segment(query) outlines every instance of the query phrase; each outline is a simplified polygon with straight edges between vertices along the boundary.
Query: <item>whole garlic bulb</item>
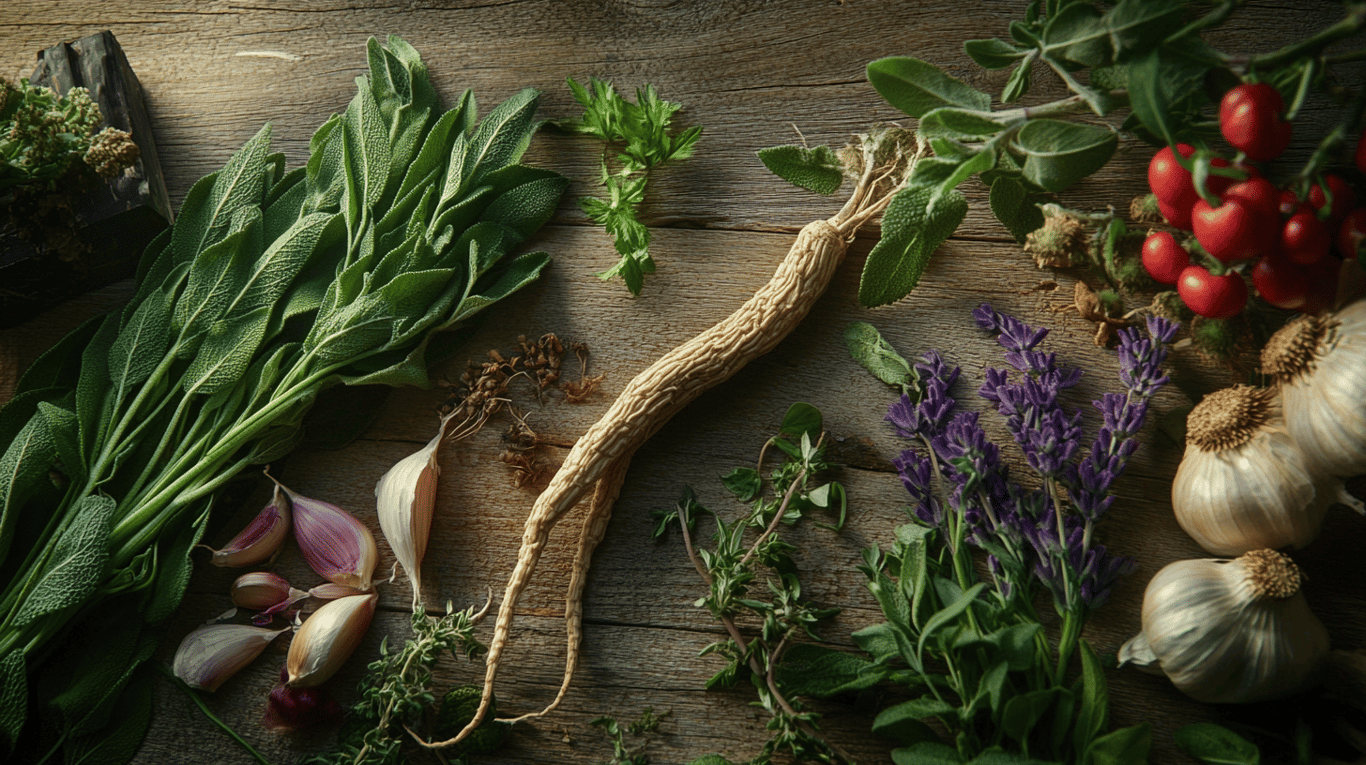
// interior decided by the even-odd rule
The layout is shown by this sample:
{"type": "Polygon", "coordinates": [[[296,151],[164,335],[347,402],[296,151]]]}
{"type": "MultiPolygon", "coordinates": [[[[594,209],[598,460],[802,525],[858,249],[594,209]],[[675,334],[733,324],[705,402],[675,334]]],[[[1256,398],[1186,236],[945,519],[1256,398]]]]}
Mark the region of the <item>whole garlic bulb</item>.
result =
{"type": "Polygon", "coordinates": [[[1262,370],[1278,380],[1282,395],[1287,428],[1306,457],[1311,468],[1331,475],[1347,477],[1366,472],[1366,357],[1366,298],[1359,299],[1336,312],[1317,316],[1302,316],[1288,323],[1269,339],[1262,352],[1262,370]]]}
{"type": "Polygon", "coordinates": [[[1207,551],[1219,555],[1237,555],[1261,548],[1302,547],[1316,537],[1326,510],[1336,496],[1329,486],[1339,482],[1310,472],[1305,459],[1284,426],[1278,394],[1273,390],[1240,385],[1211,393],[1192,409],[1187,419],[1187,446],[1172,485],[1172,506],[1179,525],[1207,551]]]}
{"type": "Polygon", "coordinates": [[[1329,634],[1309,609],[1300,590],[1301,573],[1286,555],[1270,550],[1256,550],[1233,560],[1202,559],[1179,561],[1166,566],[1154,576],[1146,589],[1142,609],[1142,631],[1119,650],[1120,664],[1155,665],[1182,691],[1198,701],[1216,703],[1245,703],[1285,697],[1316,683],[1329,651],[1329,634]]]}

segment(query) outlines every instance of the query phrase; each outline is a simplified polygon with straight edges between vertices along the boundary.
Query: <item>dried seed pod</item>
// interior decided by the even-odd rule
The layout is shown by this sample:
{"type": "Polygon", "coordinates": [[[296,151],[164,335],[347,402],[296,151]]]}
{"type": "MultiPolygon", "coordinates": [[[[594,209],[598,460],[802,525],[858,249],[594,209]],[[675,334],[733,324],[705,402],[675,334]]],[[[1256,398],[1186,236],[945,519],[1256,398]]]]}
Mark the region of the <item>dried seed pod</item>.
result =
{"type": "Polygon", "coordinates": [[[331,677],[347,660],[359,644],[372,620],[378,597],[375,593],[345,597],[326,603],[303,622],[291,643],[287,658],[288,685],[301,688],[319,685],[331,677]]]}
{"type": "Polygon", "coordinates": [[[240,567],[258,564],[270,558],[278,552],[288,534],[290,526],[290,509],[286,499],[277,483],[272,501],[262,509],[246,528],[220,550],[212,550],[211,564],[222,567],[240,567]]]}
{"type": "Polygon", "coordinates": [[[378,549],[370,530],[351,514],[332,504],[297,494],[276,481],[288,498],[292,507],[295,537],[306,560],[314,571],[328,581],[365,591],[370,589],[374,570],[378,561],[378,549]]]}
{"type": "Polygon", "coordinates": [[[1329,633],[1309,609],[1300,589],[1301,573],[1286,555],[1270,550],[1255,550],[1233,560],[1200,559],[1172,562],[1155,575],[1145,591],[1142,613],[1142,632],[1120,648],[1119,662],[1158,667],[1181,691],[1200,701],[1215,703],[1246,703],[1283,697],[1304,689],[1317,681],[1329,650],[1329,633]]]}
{"type": "Polygon", "coordinates": [[[272,629],[242,624],[208,624],[191,631],[182,641],[173,660],[173,673],[191,687],[211,692],[221,686],[225,681],[260,655],[275,637],[291,628],[272,629]]]}

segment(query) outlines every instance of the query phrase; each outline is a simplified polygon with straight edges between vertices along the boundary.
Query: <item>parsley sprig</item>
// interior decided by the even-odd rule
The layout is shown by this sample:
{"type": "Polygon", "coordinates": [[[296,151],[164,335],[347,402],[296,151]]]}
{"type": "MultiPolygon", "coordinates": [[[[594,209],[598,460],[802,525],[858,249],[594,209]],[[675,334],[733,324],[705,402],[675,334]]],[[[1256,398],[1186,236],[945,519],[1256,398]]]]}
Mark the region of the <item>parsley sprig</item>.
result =
{"type": "Polygon", "coordinates": [[[600,182],[606,191],[606,199],[585,196],[578,201],[588,216],[612,235],[621,260],[613,267],[598,275],[605,280],[620,275],[632,294],[640,294],[646,274],[655,272],[655,265],[648,252],[650,229],[638,218],[638,210],[643,201],[650,171],[666,163],[690,158],[703,130],[699,125],[677,132],[672,131],[672,119],[683,105],[660,99],[651,84],[636,90],[636,103],[631,103],[618,94],[610,82],[591,77],[587,88],[570,77],[567,81],[575,99],[586,108],[582,119],[561,121],[558,126],[569,132],[595,137],[604,142],[600,182]]]}

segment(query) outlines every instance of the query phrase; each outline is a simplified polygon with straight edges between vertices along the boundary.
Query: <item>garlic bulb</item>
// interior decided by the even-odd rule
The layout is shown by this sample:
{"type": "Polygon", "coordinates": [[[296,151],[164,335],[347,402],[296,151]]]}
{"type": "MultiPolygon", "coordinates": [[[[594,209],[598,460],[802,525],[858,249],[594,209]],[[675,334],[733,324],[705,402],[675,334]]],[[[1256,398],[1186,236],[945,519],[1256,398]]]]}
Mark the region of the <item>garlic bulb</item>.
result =
{"type": "Polygon", "coordinates": [[[1347,477],[1366,472],[1366,365],[1366,298],[1359,299],[1337,311],[1320,316],[1302,316],[1290,322],[1273,335],[1262,351],[1262,370],[1278,380],[1283,398],[1287,428],[1306,457],[1311,468],[1331,475],[1347,477]]]}
{"type": "Polygon", "coordinates": [[[1316,536],[1327,508],[1336,497],[1333,479],[1311,473],[1301,452],[1285,429],[1276,391],[1245,386],[1236,386],[1209,394],[1190,413],[1187,420],[1187,446],[1172,485],[1172,506],[1179,525],[1207,551],[1219,555],[1236,555],[1262,548],[1302,547],[1316,536]]]}
{"type": "Polygon", "coordinates": [[[378,598],[376,593],[344,597],[328,602],[311,615],[298,629],[289,649],[286,663],[289,685],[293,687],[312,687],[325,682],[343,665],[359,644],[372,620],[378,598]]]}
{"type": "Polygon", "coordinates": [[[1286,555],[1270,550],[1255,550],[1233,560],[1198,559],[1174,562],[1158,572],[1146,587],[1142,610],[1142,632],[1126,643],[1119,652],[1120,664],[1155,665],[1182,691],[1198,701],[1217,703],[1244,703],[1278,698],[1298,692],[1316,682],[1329,651],[1329,635],[1320,621],[1312,614],[1300,590],[1301,573],[1286,555]]]}

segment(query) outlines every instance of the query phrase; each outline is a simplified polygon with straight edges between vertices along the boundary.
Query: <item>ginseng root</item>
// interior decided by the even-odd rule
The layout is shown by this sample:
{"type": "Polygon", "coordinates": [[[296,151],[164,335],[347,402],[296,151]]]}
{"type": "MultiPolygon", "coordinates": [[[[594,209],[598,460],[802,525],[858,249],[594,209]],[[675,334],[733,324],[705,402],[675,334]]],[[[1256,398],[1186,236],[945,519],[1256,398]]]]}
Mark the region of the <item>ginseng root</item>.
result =
{"type": "Polygon", "coordinates": [[[769,282],[729,317],[671,351],[632,379],[606,413],[579,439],[543,493],[538,498],[526,522],[521,548],[500,606],[486,661],[486,673],[481,703],[473,719],[454,737],[445,741],[420,743],[431,748],[450,746],[466,738],[482,721],[489,706],[502,654],[507,643],[517,601],[528,584],[556,523],[593,488],[596,495],[584,522],[566,603],[567,654],[564,681],[554,701],[544,709],[512,719],[519,720],[547,714],[561,702],[572,677],[581,644],[582,594],[591,553],[605,531],[611,507],[620,490],[632,454],[679,411],[705,391],[729,379],[746,364],[773,349],[801,322],[830,282],[858,228],[881,213],[908,175],[916,156],[887,145],[882,134],[864,138],[858,180],[850,198],[835,217],[806,225],[769,282]]]}

